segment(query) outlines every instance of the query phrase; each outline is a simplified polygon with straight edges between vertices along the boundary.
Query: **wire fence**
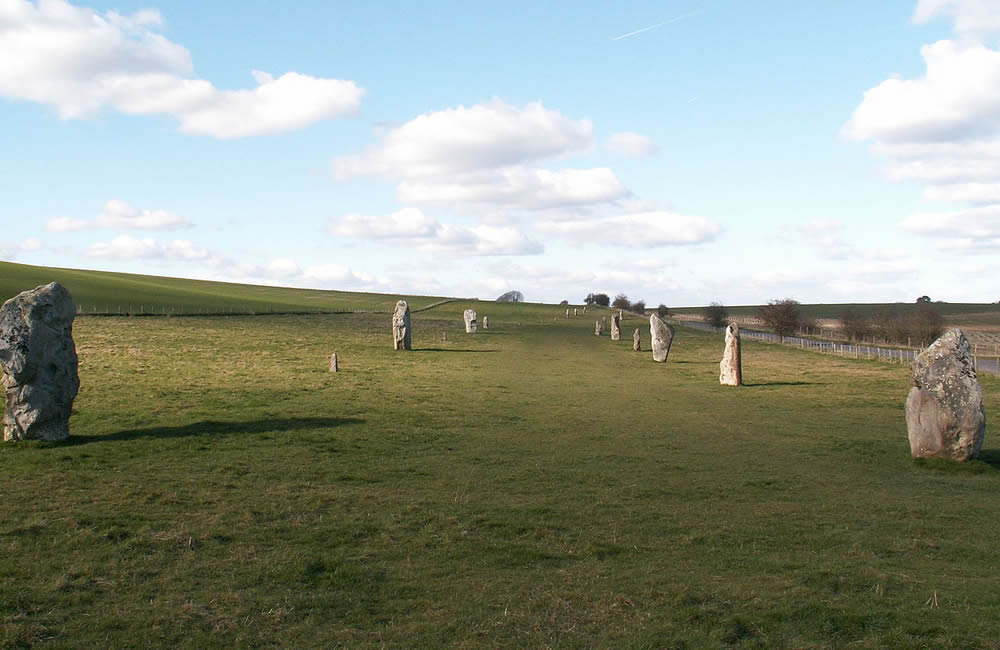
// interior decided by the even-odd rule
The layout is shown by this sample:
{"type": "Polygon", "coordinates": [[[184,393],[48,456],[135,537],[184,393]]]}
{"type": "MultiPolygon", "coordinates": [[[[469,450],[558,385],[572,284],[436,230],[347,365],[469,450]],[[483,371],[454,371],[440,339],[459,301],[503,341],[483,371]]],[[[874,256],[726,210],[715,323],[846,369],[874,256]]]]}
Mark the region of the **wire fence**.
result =
{"type": "MultiPolygon", "coordinates": [[[[847,343],[795,336],[780,336],[773,333],[744,329],[740,327],[740,336],[774,344],[781,344],[821,353],[832,354],[849,358],[875,360],[889,363],[910,364],[922,350],[921,348],[885,347],[860,343],[847,343]]],[[[977,372],[986,372],[992,374],[1000,374],[1000,348],[981,350],[979,345],[973,345],[973,362],[977,372]]],[[[681,325],[697,329],[718,332],[723,331],[704,323],[678,321],[681,325]]]]}

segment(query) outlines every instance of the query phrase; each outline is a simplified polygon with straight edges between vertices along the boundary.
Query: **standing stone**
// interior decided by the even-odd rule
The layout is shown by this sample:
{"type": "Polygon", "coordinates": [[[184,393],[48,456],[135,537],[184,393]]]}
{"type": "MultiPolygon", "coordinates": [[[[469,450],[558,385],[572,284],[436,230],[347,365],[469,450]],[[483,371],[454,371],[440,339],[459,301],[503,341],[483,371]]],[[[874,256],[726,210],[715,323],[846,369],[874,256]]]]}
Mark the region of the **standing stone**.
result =
{"type": "Polygon", "coordinates": [[[661,362],[666,362],[674,334],[673,328],[668,325],[656,314],[650,314],[650,326],[651,344],[654,361],[661,362]]]}
{"type": "Polygon", "coordinates": [[[64,440],[69,436],[68,423],[73,403],[79,388],[78,361],[72,336],[72,324],[77,310],[72,298],[64,287],[54,282],[19,294],[0,306],[0,372],[6,393],[6,406],[3,419],[5,441],[14,441],[27,439],[64,440]]]}
{"type": "Polygon", "coordinates": [[[330,357],[329,362],[329,371],[333,373],[337,373],[339,371],[337,354],[333,353],[330,357]]]}
{"type": "Polygon", "coordinates": [[[720,364],[720,385],[738,386],[742,385],[741,348],[741,339],[738,324],[730,323],[726,329],[724,354],[720,364]]]}
{"type": "Polygon", "coordinates": [[[573,312],[574,317],[578,316],[578,309],[574,307],[573,312]]]}
{"type": "Polygon", "coordinates": [[[488,329],[488,316],[484,316],[482,320],[482,326],[484,330],[488,329]]]}
{"type": "Polygon", "coordinates": [[[406,301],[400,300],[396,304],[392,319],[392,325],[394,345],[394,350],[411,350],[411,329],[410,310],[406,301]]]}
{"type": "Polygon", "coordinates": [[[981,387],[978,381],[968,340],[959,328],[949,330],[917,356],[912,365],[913,383],[905,405],[905,414],[912,457],[916,458],[929,457],[942,457],[964,462],[978,455],[983,444],[985,429],[985,414],[981,387]]]}
{"type": "Polygon", "coordinates": [[[565,311],[565,318],[567,318],[568,319],[570,314],[570,310],[567,308],[565,311]]]}
{"type": "Polygon", "coordinates": [[[583,306],[583,313],[586,313],[587,309],[586,305],[584,308],[583,306]]]}
{"type": "Polygon", "coordinates": [[[475,333],[477,330],[476,311],[472,309],[468,309],[464,311],[464,319],[466,331],[468,333],[475,333]]]}
{"type": "Polygon", "coordinates": [[[635,328],[633,335],[633,351],[641,351],[641,339],[640,332],[639,328],[635,328]]]}
{"type": "Polygon", "coordinates": [[[602,321],[595,321],[595,335],[600,336],[603,334],[603,326],[602,321]]]}
{"type": "Polygon", "coordinates": [[[612,315],[611,332],[611,341],[619,341],[621,337],[621,316],[620,312],[612,315]]]}

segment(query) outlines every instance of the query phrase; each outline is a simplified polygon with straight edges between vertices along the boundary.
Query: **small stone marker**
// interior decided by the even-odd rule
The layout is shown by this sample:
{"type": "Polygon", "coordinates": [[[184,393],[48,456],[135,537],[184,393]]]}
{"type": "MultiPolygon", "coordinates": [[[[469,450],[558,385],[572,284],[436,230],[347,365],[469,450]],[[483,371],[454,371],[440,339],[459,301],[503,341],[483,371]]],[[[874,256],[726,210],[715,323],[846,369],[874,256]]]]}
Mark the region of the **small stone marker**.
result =
{"type": "Polygon", "coordinates": [[[447,333],[446,331],[442,331],[441,337],[441,341],[447,341],[447,333]]]}
{"type": "Polygon", "coordinates": [[[393,342],[394,350],[411,350],[411,331],[410,310],[406,301],[400,300],[396,304],[392,319],[393,342]]]}
{"type": "Polygon", "coordinates": [[[641,351],[641,337],[639,328],[635,328],[633,335],[633,351],[641,351]]]}
{"type": "Polygon", "coordinates": [[[482,321],[482,326],[484,330],[488,329],[488,316],[484,315],[482,321]]]}
{"type": "Polygon", "coordinates": [[[726,329],[724,354],[720,364],[720,385],[738,386],[742,385],[741,348],[741,339],[738,324],[730,323],[726,329]]]}
{"type": "Polygon", "coordinates": [[[916,458],[931,457],[942,457],[964,462],[978,455],[983,445],[985,429],[985,414],[982,389],[978,381],[968,340],[959,328],[949,330],[917,356],[912,365],[913,383],[905,405],[905,414],[912,457],[916,458]]]}
{"type": "Polygon", "coordinates": [[[595,321],[595,335],[600,336],[603,334],[603,325],[601,321],[595,321]]]}
{"type": "Polygon", "coordinates": [[[654,361],[661,362],[665,362],[668,356],[674,333],[673,328],[668,325],[656,314],[650,314],[650,326],[651,344],[654,361]]]}
{"type": "Polygon", "coordinates": [[[475,310],[469,309],[464,311],[464,318],[466,333],[475,333],[478,329],[477,327],[476,314],[475,310]]]}
{"type": "Polygon", "coordinates": [[[621,337],[621,312],[612,315],[611,332],[611,341],[619,341],[621,337]]]}
{"type": "Polygon", "coordinates": [[[69,291],[54,282],[22,293],[6,301],[0,309],[0,376],[6,392],[6,406],[3,417],[4,441],[35,439],[54,441],[65,440],[69,435],[68,423],[73,402],[79,390],[78,360],[72,335],[72,325],[77,310],[69,291]]]}
{"type": "Polygon", "coordinates": [[[332,353],[329,359],[329,371],[336,374],[339,370],[338,363],[338,358],[336,353],[332,353]]]}
{"type": "Polygon", "coordinates": [[[578,316],[578,309],[574,307],[573,312],[574,317],[578,316]]]}
{"type": "Polygon", "coordinates": [[[567,308],[565,311],[565,318],[567,318],[568,319],[570,314],[570,310],[567,308]]]}

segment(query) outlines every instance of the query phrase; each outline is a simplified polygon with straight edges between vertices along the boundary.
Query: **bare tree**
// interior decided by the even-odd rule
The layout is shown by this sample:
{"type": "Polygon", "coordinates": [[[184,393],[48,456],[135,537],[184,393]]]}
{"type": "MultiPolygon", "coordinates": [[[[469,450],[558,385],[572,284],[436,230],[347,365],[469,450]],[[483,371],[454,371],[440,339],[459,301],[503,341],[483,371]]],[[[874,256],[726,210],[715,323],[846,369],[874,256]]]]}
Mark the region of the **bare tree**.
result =
{"type": "Polygon", "coordinates": [[[665,318],[669,317],[672,313],[670,309],[666,305],[661,303],[657,308],[657,312],[660,317],[665,318]]]}
{"type": "Polygon", "coordinates": [[[759,311],[760,317],[770,329],[780,336],[784,337],[795,333],[801,325],[802,318],[799,308],[799,302],[788,298],[780,300],[770,300],[767,306],[762,306],[759,311]]]}
{"type": "Polygon", "coordinates": [[[637,314],[643,315],[645,314],[646,306],[644,300],[639,300],[632,303],[630,309],[633,312],[637,314]]]}
{"type": "Polygon", "coordinates": [[[611,304],[613,308],[625,310],[629,309],[631,304],[628,298],[625,294],[621,293],[616,296],[611,304]]]}
{"type": "Polygon", "coordinates": [[[871,326],[869,319],[859,312],[849,309],[841,313],[839,320],[841,328],[845,336],[850,340],[857,341],[870,334],[871,326]]]}
{"type": "Polygon", "coordinates": [[[728,311],[721,303],[713,302],[703,309],[703,318],[705,322],[716,328],[721,328],[728,325],[728,311]]]}

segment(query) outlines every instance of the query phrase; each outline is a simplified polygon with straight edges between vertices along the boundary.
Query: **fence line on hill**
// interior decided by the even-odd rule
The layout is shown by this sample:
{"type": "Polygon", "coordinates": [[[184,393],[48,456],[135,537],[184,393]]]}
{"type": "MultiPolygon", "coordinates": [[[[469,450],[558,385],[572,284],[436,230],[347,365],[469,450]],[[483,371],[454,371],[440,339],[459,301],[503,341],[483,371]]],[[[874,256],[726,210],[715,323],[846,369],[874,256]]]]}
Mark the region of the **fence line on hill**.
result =
{"type": "MultiPolygon", "coordinates": [[[[921,348],[883,347],[866,344],[852,343],[844,343],[794,336],[780,336],[773,333],[744,329],[740,327],[740,336],[774,344],[781,344],[821,353],[833,354],[849,358],[873,360],[897,364],[911,363],[922,350],[921,348]]],[[[987,372],[991,374],[1000,374],[1000,355],[995,349],[993,355],[989,355],[989,350],[983,350],[986,354],[980,354],[979,346],[973,346],[973,363],[977,372],[987,372]]],[[[680,325],[697,329],[718,332],[723,331],[708,324],[685,321],[677,321],[680,325]]]]}
{"type": "MultiPolygon", "coordinates": [[[[75,308],[78,316],[114,316],[171,317],[249,315],[325,315],[348,314],[391,314],[393,310],[350,307],[344,308],[332,308],[297,306],[249,305],[238,307],[189,306],[177,305],[154,305],[138,303],[114,303],[110,304],[90,303],[78,303],[75,308]]],[[[417,308],[411,309],[411,313],[423,312],[448,303],[470,300],[459,298],[448,298],[417,308]]]]}

